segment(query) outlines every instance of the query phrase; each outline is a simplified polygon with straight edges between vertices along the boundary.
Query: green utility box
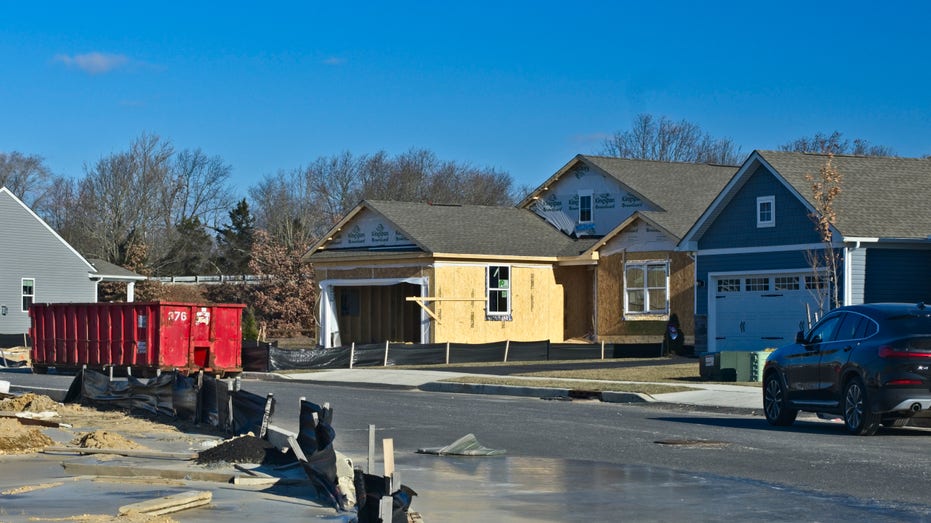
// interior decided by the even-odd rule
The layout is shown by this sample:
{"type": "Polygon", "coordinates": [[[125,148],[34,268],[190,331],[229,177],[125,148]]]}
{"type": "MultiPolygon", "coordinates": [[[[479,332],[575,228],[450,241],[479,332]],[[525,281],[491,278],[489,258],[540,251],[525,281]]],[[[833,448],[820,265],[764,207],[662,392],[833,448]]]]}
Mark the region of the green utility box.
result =
{"type": "Polygon", "coordinates": [[[699,354],[700,370],[700,379],[708,381],[733,382],[737,381],[744,382],[761,381],[763,368],[766,360],[771,350],[764,351],[730,351],[703,353],[699,354]]]}

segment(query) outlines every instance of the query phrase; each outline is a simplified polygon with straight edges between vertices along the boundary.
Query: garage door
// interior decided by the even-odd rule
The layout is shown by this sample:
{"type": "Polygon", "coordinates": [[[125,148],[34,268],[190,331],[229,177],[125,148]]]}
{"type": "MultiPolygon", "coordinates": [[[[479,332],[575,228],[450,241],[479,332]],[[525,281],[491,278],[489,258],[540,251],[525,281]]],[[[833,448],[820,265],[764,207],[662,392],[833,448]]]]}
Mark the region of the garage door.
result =
{"type": "Polygon", "coordinates": [[[804,329],[807,323],[806,304],[814,314],[818,309],[818,288],[823,286],[824,279],[819,280],[809,274],[787,273],[781,274],[728,275],[711,278],[710,307],[714,332],[710,334],[710,351],[743,350],[758,350],[785,345],[793,342],[798,331],[804,329]]]}

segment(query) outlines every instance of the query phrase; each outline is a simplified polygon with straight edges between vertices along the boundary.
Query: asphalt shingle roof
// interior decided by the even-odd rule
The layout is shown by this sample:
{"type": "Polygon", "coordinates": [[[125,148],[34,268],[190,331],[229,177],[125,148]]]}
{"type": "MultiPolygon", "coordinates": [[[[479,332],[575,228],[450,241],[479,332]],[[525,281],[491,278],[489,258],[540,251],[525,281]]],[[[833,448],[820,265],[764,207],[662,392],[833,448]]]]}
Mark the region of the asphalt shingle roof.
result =
{"type": "MultiPolygon", "coordinates": [[[[361,205],[381,215],[400,229],[408,238],[422,246],[425,251],[434,254],[462,254],[539,257],[570,256],[579,255],[593,244],[595,240],[577,240],[567,237],[530,211],[513,207],[466,205],[449,205],[377,200],[366,200],[361,205]]],[[[321,254],[327,251],[317,251],[321,254]]]]}
{"type": "Polygon", "coordinates": [[[581,156],[587,161],[609,174],[626,186],[638,193],[643,197],[661,207],[663,211],[642,211],[642,214],[679,238],[683,236],[738,170],[738,166],[731,166],[624,159],[612,157],[581,156]]]}
{"type": "MultiPolygon", "coordinates": [[[[835,203],[837,214],[836,228],[846,237],[908,238],[928,238],[931,233],[931,159],[849,156],[835,155],[832,164],[842,174],[841,191],[835,203]]],[[[798,193],[814,206],[811,184],[804,176],[810,174],[816,177],[829,156],[818,154],[771,151],[757,151],[798,193]]]]}

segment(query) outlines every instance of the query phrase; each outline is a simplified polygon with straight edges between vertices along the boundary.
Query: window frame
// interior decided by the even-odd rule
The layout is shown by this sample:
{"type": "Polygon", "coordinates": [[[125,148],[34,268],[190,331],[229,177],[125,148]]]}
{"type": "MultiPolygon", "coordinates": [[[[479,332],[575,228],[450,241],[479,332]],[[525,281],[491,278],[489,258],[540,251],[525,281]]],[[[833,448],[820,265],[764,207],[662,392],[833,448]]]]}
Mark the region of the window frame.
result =
{"type": "Polygon", "coordinates": [[[624,263],[624,297],[623,295],[625,316],[645,316],[668,315],[670,308],[669,298],[670,294],[670,260],[632,260],[624,263]],[[662,266],[665,274],[663,288],[665,298],[661,308],[654,308],[650,300],[650,291],[660,289],[661,287],[649,285],[649,268],[662,266]],[[643,286],[632,289],[628,279],[628,271],[638,266],[643,272],[643,286]],[[635,311],[630,308],[630,293],[633,291],[643,292],[643,310],[635,311]]]}
{"type": "Polygon", "coordinates": [[[35,278],[21,278],[21,312],[28,312],[29,308],[29,305],[35,303],[35,292],[36,282],[35,278]],[[31,282],[31,293],[27,295],[26,288],[26,283],[27,281],[31,282]],[[27,298],[29,302],[27,306],[27,298]]]}
{"type": "Polygon", "coordinates": [[[510,321],[512,318],[511,314],[512,308],[512,277],[513,275],[512,266],[508,265],[487,265],[485,272],[486,304],[486,320],[510,321]],[[498,286],[492,287],[492,271],[497,268],[503,268],[507,270],[507,278],[502,280],[499,274],[498,282],[498,286]],[[504,301],[506,310],[492,310],[492,303],[500,304],[502,299],[504,301]],[[491,297],[496,293],[501,293],[498,299],[493,302],[491,297]],[[501,281],[507,281],[504,287],[500,286],[501,281]]]}
{"type": "Polygon", "coordinates": [[[756,198],[756,224],[757,228],[765,228],[776,227],[775,195],[769,195],[767,196],[761,196],[756,198]],[[764,210],[763,208],[767,203],[769,208],[768,213],[768,219],[764,219],[764,210]]]}
{"type": "Polygon", "coordinates": [[[589,224],[594,222],[594,200],[593,191],[579,191],[578,196],[579,201],[578,210],[578,224],[589,224]],[[588,214],[588,219],[583,219],[583,199],[587,198],[588,206],[587,210],[588,214]]]}

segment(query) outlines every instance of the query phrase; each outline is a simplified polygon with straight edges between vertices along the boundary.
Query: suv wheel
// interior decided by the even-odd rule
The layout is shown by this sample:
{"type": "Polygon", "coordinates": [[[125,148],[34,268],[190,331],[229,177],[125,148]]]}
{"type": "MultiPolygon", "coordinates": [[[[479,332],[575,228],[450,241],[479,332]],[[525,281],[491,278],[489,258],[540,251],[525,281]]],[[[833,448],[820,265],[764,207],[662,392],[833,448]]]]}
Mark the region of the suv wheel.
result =
{"type": "Polygon", "coordinates": [[[877,431],[880,421],[880,415],[871,412],[867,390],[861,378],[855,376],[846,385],[844,389],[843,406],[843,415],[845,426],[848,432],[855,435],[873,435],[877,431]]]}
{"type": "Polygon", "coordinates": [[[763,402],[765,417],[770,424],[776,426],[789,426],[793,424],[798,414],[798,410],[788,408],[787,403],[786,391],[781,378],[777,372],[771,372],[765,379],[763,387],[763,402]]]}

